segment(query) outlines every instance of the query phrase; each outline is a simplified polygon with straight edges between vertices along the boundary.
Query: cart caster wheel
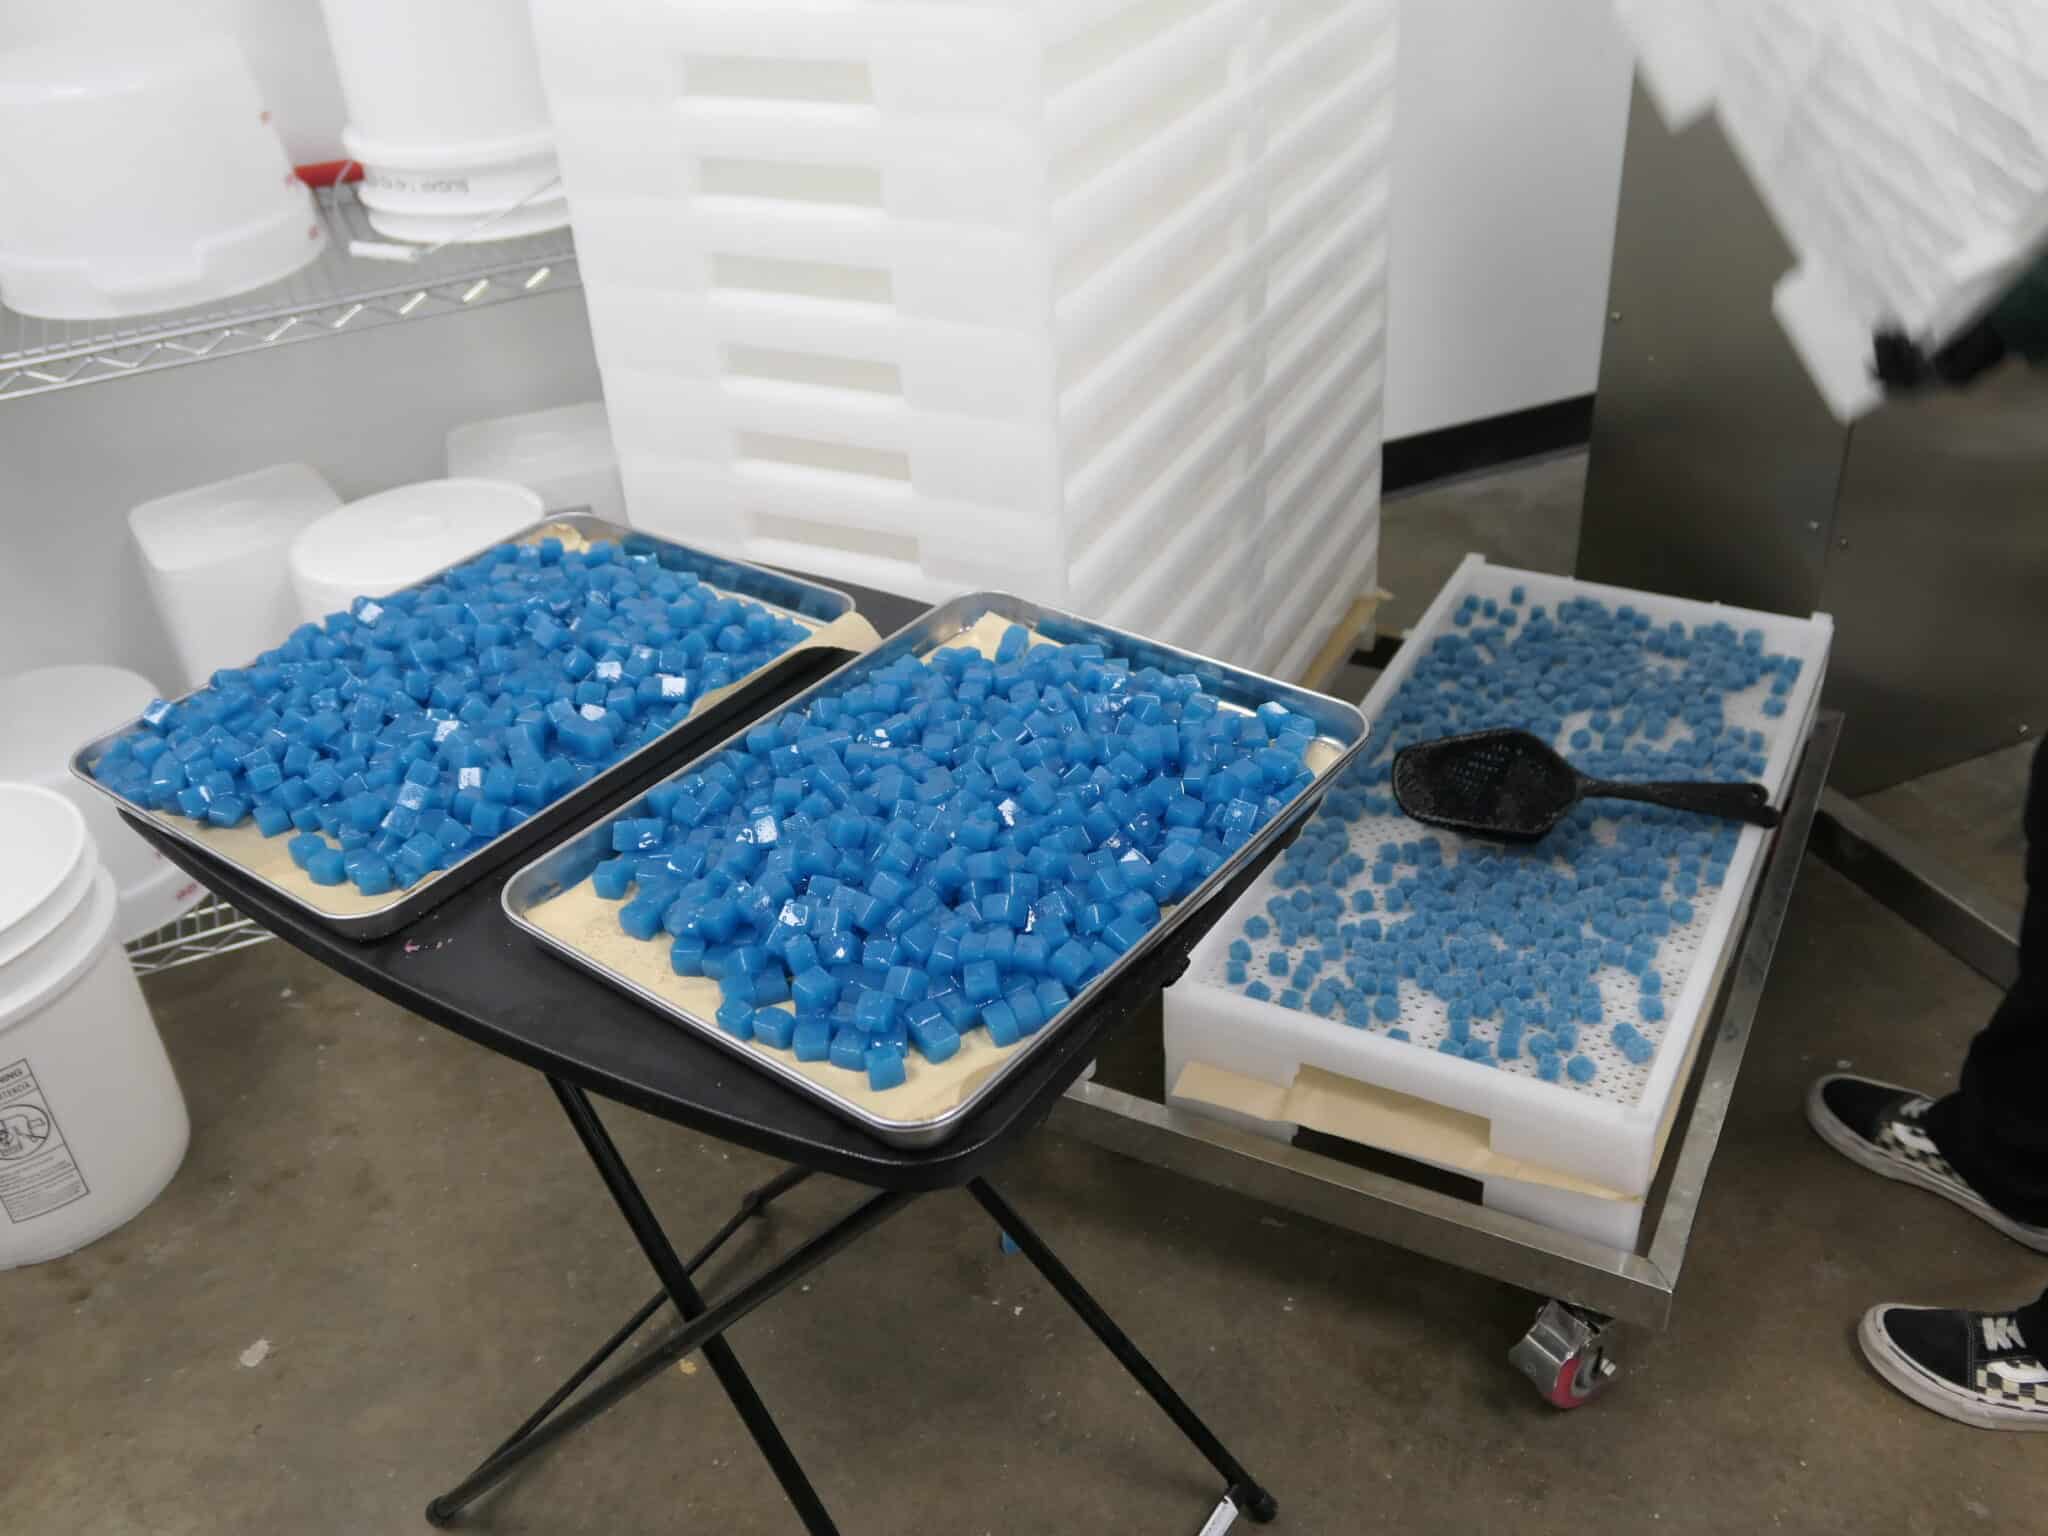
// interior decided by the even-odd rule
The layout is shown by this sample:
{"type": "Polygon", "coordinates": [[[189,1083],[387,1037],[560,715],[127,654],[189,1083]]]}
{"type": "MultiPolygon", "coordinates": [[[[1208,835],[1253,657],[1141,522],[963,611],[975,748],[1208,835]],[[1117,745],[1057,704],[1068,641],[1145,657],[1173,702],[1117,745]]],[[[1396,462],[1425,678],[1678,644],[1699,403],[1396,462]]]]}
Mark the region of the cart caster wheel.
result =
{"type": "Polygon", "coordinates": [[[1278,1505],[1275,1497],[1258,1484],[1238,1484],[1230,1489],[1228,1499],[1238,1510],[1256,1524],[1269,1524],[1277,1517],[1278,1505]]]}
{"type": "Polygon", "coordinates": [[[1608,1387],[1619,1371],[1610,1351],[1610,1321],[1596,1313],[1551,1300],[1540,1309],[1530,1329],[1510,1352],[1511,1363],[1532,1381],[1540,1395],[1556,1409],[1573,1409],[1584,1405],[1608,1387]]]}
{"type": "Polygon", "coordinates": [[[460,1514],[460,1508],[447,1505],[442,1498],[436,1498],[427,1505],[424,1514],[428,1523],[438,1529],[449,1528],[460,1514]]]}
{"type": "Polygon", "coordinates": [[[1566,1410],[1583,1406],[1610,1384],[1617,1370],[1615,1363],[1602,1352],[1596,1350],[1593,1354],[1566,1361],[1560,1368],[1555,1379],[1541,1394],[1555,1408],[1566,1410]]]}

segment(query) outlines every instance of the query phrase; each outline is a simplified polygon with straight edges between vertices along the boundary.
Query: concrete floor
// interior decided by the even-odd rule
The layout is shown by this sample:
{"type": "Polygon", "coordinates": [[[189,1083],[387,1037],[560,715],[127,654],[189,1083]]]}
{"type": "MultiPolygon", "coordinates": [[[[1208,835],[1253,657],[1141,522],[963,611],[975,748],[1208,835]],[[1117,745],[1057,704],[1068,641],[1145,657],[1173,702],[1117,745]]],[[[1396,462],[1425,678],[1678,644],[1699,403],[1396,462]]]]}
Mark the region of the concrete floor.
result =
{"type": "Polygon", "coordinates": [[[2025,896],[2023,816],[2028,772],[2038,745],[2027,741],[1868,796],[1861,802],[1903,835],[1928,848],[1938,848],[1951,867],[1982,892],[2018,910],[2025,896]]]}
{"type": "Polygon", "coordinates": [[[1396,635],[1413,625],[1468,551],[1479,551],[1494,563],[1562,575],[1574,569],[1586,475],[1587,454],[1577,451],[1531,461],[1503,470],[1434,483],[1395,495],[1383,502],[1379,583],[1391,596],[1378,615],[1380,628],[1396,635]]]}
{"type": "MultiPolygon", "coordinates": [[[[2033,1527],[2048,1444],[1954,1427],[1892,1394],[1863,1367],[1850,1335],[1861,1309],[1884,1298],[1992,1306],[2035,1294],[2048,1266],[1938,1200],[1872,1179],[1821,1147],[1799,1115],[1810,1076],[1843,1065],[1940,1089],[1995,998],[1991,989],[1826,868],[1810,861],[1800,880],[1667,1333],[1624,1338],[1624,1377],[1603,1402],[1572,1416],[1544,1408],[1504,1359],[1535,1307],[1530,1295],[1053,1137],[1030,1137],[999,1181],[1282,1502],[1282,1530],[1334,1534],[1367,1530],[1939,1533],[2033,1527]]],[[[540,1079],[376,999],[277,943],[152,979],[147,989],[190,1100],[196,1135],[182,1174],[142,1218],[69,1259],[0,1276],[0,1532],[360,1534],[421,1529],[419,1509],[495,1443],[655,1286],[540,1079]]],[[[734,1344],[848,1532],[1193,1531],[1217,1491],[1208,1471],[964,1195],[928,1198],[734,1332],[734,1344]]],[[[471,1513],[469,1527],[496,1532],[788,1531],[795,1524],[706,1368],[690,1360],[525,1472],[471,1513]]],[[[606,1119],[679,1242],[709,1231],[770,1165],[629,1111],[608,1107],[606,1119]]],[[[1923,785],[1926,834],[1953,863],[2010,858],[2018,758],[1923,785]]],[[[817,1179],[794,1193],[706,1278],[711,1291],[845,1207],[854,1191],[817,1179]]]]}

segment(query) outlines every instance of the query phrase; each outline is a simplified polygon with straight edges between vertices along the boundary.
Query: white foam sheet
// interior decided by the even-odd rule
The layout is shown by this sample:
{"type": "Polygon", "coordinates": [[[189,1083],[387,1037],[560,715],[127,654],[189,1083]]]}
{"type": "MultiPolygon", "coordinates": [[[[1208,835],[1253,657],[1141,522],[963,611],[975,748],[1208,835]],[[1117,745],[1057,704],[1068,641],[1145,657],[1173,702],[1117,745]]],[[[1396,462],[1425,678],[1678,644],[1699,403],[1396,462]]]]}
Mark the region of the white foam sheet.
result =
{"type": "Polygon", "coordinates": [[[1674,131],[1711,109],[1799,261],[1774,297],[1773,308],[1835,414],[1849,421],[1882,398],[1870,372],[1871,334],[1895,327],[1932,352],[1980,317],[2048,247],[2048,8],[2033,0],[1616,0],[1621,23],[1637,48],[1644,85],[1674,131]]]}

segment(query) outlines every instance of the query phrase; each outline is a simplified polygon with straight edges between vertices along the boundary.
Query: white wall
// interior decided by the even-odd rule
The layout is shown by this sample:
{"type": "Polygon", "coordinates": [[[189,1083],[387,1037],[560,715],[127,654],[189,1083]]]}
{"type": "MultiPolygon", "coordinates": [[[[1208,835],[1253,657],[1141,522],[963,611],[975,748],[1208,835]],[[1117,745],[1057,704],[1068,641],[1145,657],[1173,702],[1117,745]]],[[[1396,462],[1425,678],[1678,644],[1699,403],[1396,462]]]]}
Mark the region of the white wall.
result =
{"type": "Polygon", "coordinates": [[[581,293],[570,291],[0,402],[0,673],[68,661],[103,661],[128,667],[167,687],[175,672],[126,524],[127,509],[145,500],[283,461],[308,461],[346,498],[445,473],[444,433],[459,422],[598,398],[600,390],[581,293]]]}
{"type": "Polygon", "coordinates": [[[1597,377],[1632,67],[1607,0],[1408,0],[1401,7],[1394,166],[1386,436],[1398,438],[1591,392],[1597,377]]]}

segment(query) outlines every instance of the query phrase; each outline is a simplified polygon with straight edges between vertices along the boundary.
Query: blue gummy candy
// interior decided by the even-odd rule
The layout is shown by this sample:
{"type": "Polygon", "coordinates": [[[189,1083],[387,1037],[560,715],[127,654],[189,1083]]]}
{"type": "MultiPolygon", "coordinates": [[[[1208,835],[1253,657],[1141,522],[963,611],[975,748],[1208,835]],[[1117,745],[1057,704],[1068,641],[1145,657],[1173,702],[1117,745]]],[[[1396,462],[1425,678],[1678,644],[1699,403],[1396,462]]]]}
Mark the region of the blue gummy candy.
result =
{"type": "Polygon", "coordinates": [[[365,852],[343,859],[348,875],[360,894],[370,896],[388,893],[395,888],[395,875],[389,862],[385,858],[365,852]]]}
{"type": "Polygon", "coordinates": [[[757,1009],[752,1016],[753,1038],[760,1043],[779,1049],[790,1049],[796,1025],[795,1015],[778,1007],[769,1006],[757,1009]]]}
{"type": "Polygon", "coordinates": [[[1013,1045],[1021,1038],[1023,1032],[1016,1015],[1007,1002],[995,1001],[988,1004],[981,1009],[981,1020],[992,1042],[1001,1048],[1013,1045]]]}
{"type": "Polygon", "coordinates": [[[935,1017],[918,1018],[907,1025],[910,1040],[927,1060],[935,1064],[942,1062],[957,1054],[961,1043],[959,1035],[942,1014],[935,1017]]]}
{"type": "Polygon", "coordinates": [[[993,962],[982,960],[965,965],[961,971],[961,989],[970,1002],[981,1003],[990,1002],[1000,994],[1000,978],[997,968],[993,962]]]}
{"type": "Polygon", "coordinates": [[[791,1048],[798,1061],[820,1061],[828,1058],[832,1041],[832,1029],[829,1021],[821,1017],[798,1017],[792,1033],[791,1048]]]}
{"type": "Polygon", "coordinates": [[[865,1054],[865,1063],[871,1090],[881,1091],[902,1085],[907,1077],[904,1052],[894,1045],[877,1045],[869,1048],[865,1054]]]}
{"type": "Polygon", "coordinates": [[[721,1029],[742,1041],[752,1039],[754,1034],[753,1021],[755,1010],[752,1004],[733,997],[722,1003],[716,1011],[715,1018],[721,1029]]]}
{"type": "Polygon", "coordinates": [[[599,862],[591,877],[594,892],[605,900],[619,900],[623,898],[632,883],[632,866],[629,860],[622,858],[614,858],[599,862]]]}
{"type": "Polygon", "coordinates": [[[1564,1068],[1566,1072],[1575,1083],[1583,1084],[1591,1081],[1596,1074],[1598,1068],[1591,1059],[1583,1055],[1574,1055],[1564,1068]]]}

